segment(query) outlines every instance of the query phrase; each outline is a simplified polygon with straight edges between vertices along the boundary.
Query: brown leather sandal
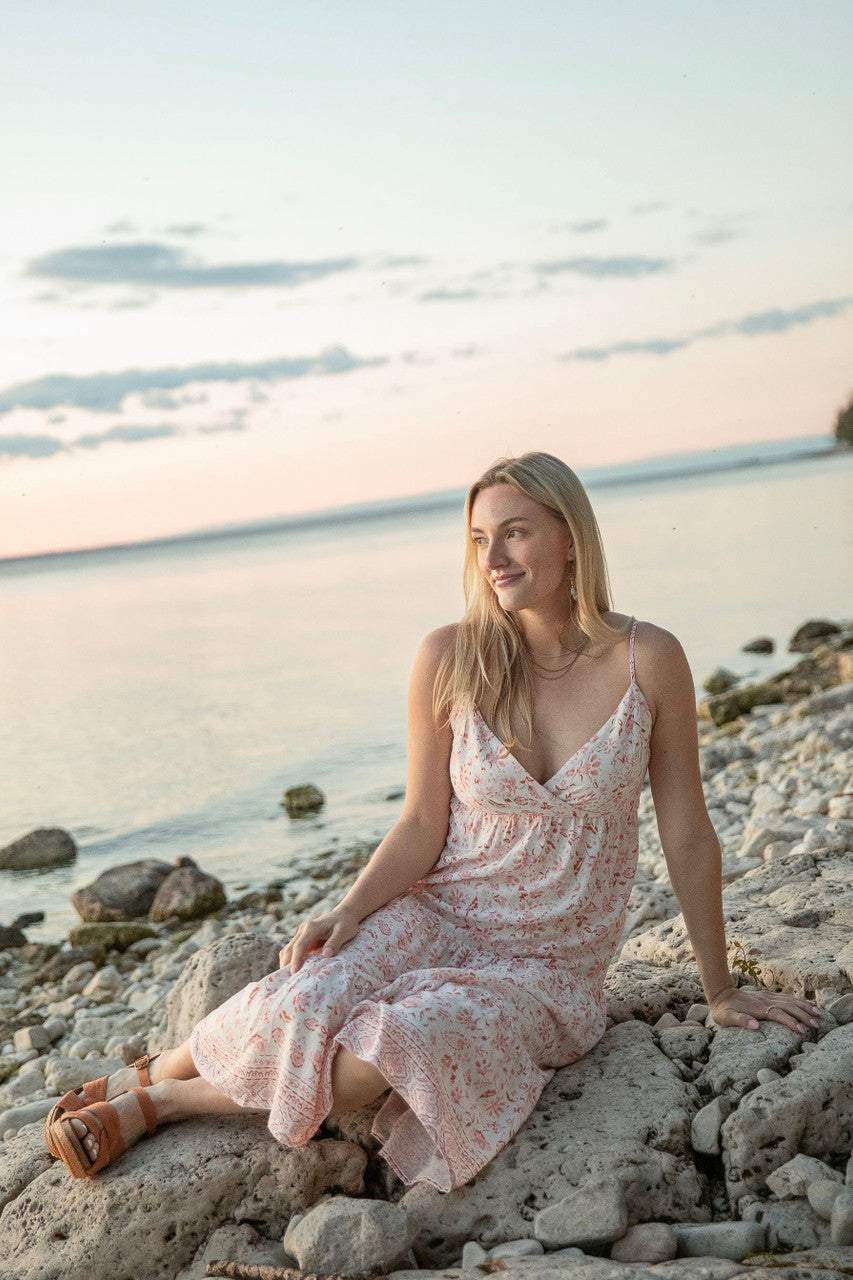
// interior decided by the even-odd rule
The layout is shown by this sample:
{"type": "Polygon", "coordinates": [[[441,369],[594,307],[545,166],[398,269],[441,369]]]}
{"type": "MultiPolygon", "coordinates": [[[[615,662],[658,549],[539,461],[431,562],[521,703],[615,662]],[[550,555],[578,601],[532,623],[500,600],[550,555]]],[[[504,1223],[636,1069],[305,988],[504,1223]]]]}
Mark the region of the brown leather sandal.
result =
{"type": "MultiPolygon", "coordinates": [[[[118,1159],[127,1148],[121,1136],[119,1115],[111,1102],[101,1101],[90,1106],[59,1117],[52,1126],[52,1139],[58,1158],[62,1160],[74,1180],[91,1177],[118,1159]],[[74,1131],[74,1120],[80,1120],[99,1143],[98,1155],[93,1159],[85,1147],[85,1138],[74,1131]]],[[[154,1132],[158,1126],[155,1106],[143,1088],[136,1087],[129,1091],[137,1097],[149,1134],[154,1132]]]]}
{"type": "MultiPolygon", "coordinates": [[[[49,1152],[55,1158],[61,1158],[59,1150],[55,1146],[51,1134],[52,1127],[62,1116],[105,1101],[108,1076],[106,1075],[94,1081],[86,1082],[82,1087],[82,1092],[72,1090],[63,1095],[51,1109],[46,1118],[44,1131],[46,1144],[49,1152]]],[[[131,1064],[137,1071],[140,1086],[147,1087],[152,1084],[149,1069],[150,1064],[159,1054],[150,1055],[145,1054],[131,1064]]]]}

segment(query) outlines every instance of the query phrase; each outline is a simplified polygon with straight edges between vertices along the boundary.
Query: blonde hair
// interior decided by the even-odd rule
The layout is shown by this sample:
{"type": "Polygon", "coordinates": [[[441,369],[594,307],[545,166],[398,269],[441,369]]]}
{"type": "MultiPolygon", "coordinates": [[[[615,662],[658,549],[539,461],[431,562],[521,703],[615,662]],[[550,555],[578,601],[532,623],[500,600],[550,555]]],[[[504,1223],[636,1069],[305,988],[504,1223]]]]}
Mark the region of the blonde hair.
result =
{"type": "Polygon", "coordinates": [[[508,750],[519,742],[512,728],[513,713],[519,711],[528,735],[528,747],[532,742],[532,673],[530,655],[522,630],[514,614],[503,609],[480,569],[471,532],[472,509],[478,494],[494,485],[507,484],[550,510],[568,526],[575,548],[574,599],[567,588],[568,617],[594,645],[611,643],[623,633],[606,623],[601,614],[611,608],[611,592],[600,531],[585,489],[573,471],[557,457],[543,452],[528,452],[517,458],[502,458],[493,463],[470,488],[465,503],[466,543],[463,577],[466,612],[456,631],[454,645],[444,654],[435,679],[434,706],[436,720],[448,721],[450,708],[459,702],[477,705],[487,689],[494,694],[491,717],[495,734],[508,750]]]}

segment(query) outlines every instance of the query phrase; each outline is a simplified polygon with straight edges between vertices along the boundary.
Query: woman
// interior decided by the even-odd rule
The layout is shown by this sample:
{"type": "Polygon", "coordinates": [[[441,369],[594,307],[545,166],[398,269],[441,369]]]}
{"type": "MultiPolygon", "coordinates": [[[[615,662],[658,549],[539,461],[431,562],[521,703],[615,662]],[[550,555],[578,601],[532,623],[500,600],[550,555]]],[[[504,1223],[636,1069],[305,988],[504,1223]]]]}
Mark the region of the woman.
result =
{"type": "Polygon", "coordinates": [[[733,987],[727,964],[721,898],[720,846],[705,809],[699,769],[693,681],[682,648],[669,632],[611,611],[605,561],[596,522],[585,491],[571,469],[550,454],[530,453],[493,464],[468,492],[465,618],[428,635],[417,653],[409,690],[407,791],[403,814],[335,910],[301,924],[280,955],[282,969],[245,988],[197,1025],[188,1042],[64,1096],[47,1119],[46,1141],[75,1177],[91,1176],[158,1124],[195,1115],[267,1110],[270,1130],[285,1145],[302,1145],[328,1115],[358,1108],[391,1091],[373,1123],[384,1156],[404,1183],[425,1180],[444,1192],[470,1180],[520,1128],[555,1069],[579,1059],[605,1032],[604,977],[620,938],[637,859],[637,809],[647,766],[669,874],[691,938],[708,1004],[718,1025],[757,1028],[762,1018],[802,1031],[820,1012],[811,1001],[733,987]]]}

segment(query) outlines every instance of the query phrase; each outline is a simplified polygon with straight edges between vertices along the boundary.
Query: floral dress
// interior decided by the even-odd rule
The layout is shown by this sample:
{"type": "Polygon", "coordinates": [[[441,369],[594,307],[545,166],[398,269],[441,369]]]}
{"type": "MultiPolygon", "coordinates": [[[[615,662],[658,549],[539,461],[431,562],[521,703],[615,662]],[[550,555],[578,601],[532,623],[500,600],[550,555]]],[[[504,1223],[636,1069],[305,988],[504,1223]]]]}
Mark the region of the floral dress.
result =
{"type": "Polygon", "coordinates": [[[407,891],[364,919],[357,934],[334,958],[310,953],[296,974],[281,969],[244,988],[195,1026],[189,1045],[199,1074],[240,1105],[269,1110],[269,1130],[282,1145],[302,1146],[331,1111],[331,1062],[338,1045],[376,1066],[392,1087],[372,1126],[383,1156],[406,1185],[423,1180],[445,1192],[471,1180],[520,1129],[556,1068],[577,1060],[599,1040],[605,1028],[604,976],[620,939],[638,853],[637,809],[648,762],[652,714],[634,676],[635,620],[630,634],[630,685],[610,719],[542,785],[499,742],[475,706],[456,705],[452,713],[450,826],[445,846],[433,869],[407,891]]]}

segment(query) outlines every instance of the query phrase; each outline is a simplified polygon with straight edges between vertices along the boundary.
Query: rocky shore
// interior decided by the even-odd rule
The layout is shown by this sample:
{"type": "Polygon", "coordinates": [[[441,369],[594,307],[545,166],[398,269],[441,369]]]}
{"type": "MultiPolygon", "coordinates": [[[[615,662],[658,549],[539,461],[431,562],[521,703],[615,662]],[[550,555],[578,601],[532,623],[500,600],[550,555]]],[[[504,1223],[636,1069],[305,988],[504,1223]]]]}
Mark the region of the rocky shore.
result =
{"type": "MultiPolygon", "coordinates": [[[[723,1280],[784,1269],[795,1278],[853,1276],[853,630],[841,625],[817,637],[795,667],[759,687],[719,690],[700,705],[700,751],[709,810],[723,847],[725,909],[732,967],[742,982],[814,997],[824,1011],[818,1028],[801,1035],[765,1021],[757,1032],[717,1028],[710,1017],[665,870],[648,787],[642,796],[639,864],[621,952],[607,977],[608,1031],[584,1060],[556,1072],[523,1130],[471,1184],[445,1195],[422,1183],[405,1189],[379,1157],[370,1130],[375,1107],[326,1124],[307,1146],[288,1151],[271,1138],[261,1117],[190,1121],[142,1142],[96,1180],[75,1183],[43,1147],[43,1117],[62,1092],[186,1036],[195,1021],[249,981],[278,966],[278,950],[302,918],[334,905],[372,852],[365,844],[323,850],[294,862],[283,879],[230,903],[195,865],[148,862],[114,870],[77,894],[82,923],[63,947],[27,942],[25,918],[0,931],[0,1271],[3,1280],[193,1280],[206,1275],[393,1274],[396,1280],[472,1280],[495,1271],[532,1278],[723,1280]]],[[[63,857],[73,856],[55,833],[48,833],[63,857]]]]}

